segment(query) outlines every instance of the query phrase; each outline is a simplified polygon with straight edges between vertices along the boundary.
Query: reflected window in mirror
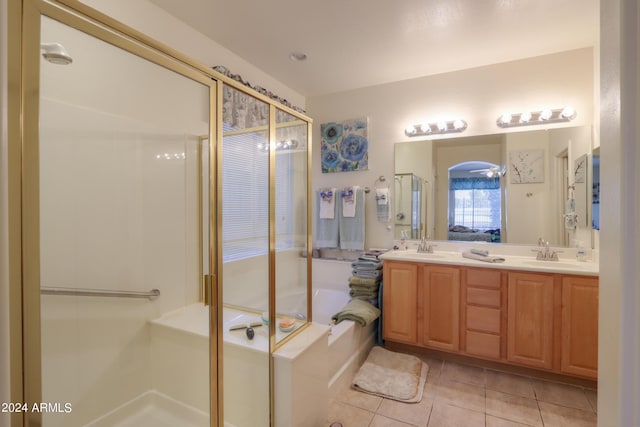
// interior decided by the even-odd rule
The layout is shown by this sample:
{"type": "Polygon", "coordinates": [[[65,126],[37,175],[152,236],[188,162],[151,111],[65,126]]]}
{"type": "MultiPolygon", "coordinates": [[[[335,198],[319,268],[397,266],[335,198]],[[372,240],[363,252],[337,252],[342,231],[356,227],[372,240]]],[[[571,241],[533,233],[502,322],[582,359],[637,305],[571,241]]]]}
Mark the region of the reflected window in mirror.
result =
{"type": "Polygon", "coordinates": [[[501,241],[502,204],[501,195],[501,168],[497,165],[485,162],[465,162],[456,165],[449,169],[449,208],[448,212],[449,220],[448,240],[465,241],[480,241],[497,243],[501,241]]]}

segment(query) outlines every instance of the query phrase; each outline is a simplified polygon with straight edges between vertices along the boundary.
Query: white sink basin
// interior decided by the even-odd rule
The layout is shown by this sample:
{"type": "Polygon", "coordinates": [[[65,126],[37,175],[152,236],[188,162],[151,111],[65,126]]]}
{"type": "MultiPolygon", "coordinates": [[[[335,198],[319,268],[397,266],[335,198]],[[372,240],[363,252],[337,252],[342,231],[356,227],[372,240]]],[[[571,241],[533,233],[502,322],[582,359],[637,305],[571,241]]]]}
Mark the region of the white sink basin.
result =
{"type": "Polygon", "coordinates": [[[532,260],[530,261],[522,261],[522,264],[530,266],[545,268],[575,269],[586,269],[588,268],[587,264],[575,262],[576,263],[553,261],[548,261],[532,260]]]}
{"type": "Polygon", "coordinates": [[[384,256],[384,258],[392,258],[421,260],[440,259],[444,259],[448,257],[444,254],[430,253],[419,253],[414,250],[396,250],[391,252],[387,252],[384,256]]]}

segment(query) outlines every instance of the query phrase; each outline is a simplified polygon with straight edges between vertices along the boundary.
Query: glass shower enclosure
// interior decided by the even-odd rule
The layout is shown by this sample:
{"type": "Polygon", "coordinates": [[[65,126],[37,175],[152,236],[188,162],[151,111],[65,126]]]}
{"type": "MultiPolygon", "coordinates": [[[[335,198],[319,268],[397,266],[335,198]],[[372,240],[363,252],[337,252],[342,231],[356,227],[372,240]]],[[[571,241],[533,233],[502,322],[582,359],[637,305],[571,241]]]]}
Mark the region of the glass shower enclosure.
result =
{"type": "Polygon", "coordinates": [[[19,98],[10,100],[23,118],[16,144],[21,154],[21,179],[12,184],[23,210],[18,214],[22,232],[16,256],[23,267],[18,289],[23,300],[11,332],[20,339],[18,356],[22,383],[17,400],[44,403],[48,410],[14,415],[24,426],[199,426],[254,427],[275,425],[274,353],[307,328],[312,318],[310,298],[311,256],[309,176],[311,121],[306,116],[174,51],[81,4],[43,0],[21,0],[22,27],[15,36],[21,38],[20,78],[24,83],[19,98]]]}

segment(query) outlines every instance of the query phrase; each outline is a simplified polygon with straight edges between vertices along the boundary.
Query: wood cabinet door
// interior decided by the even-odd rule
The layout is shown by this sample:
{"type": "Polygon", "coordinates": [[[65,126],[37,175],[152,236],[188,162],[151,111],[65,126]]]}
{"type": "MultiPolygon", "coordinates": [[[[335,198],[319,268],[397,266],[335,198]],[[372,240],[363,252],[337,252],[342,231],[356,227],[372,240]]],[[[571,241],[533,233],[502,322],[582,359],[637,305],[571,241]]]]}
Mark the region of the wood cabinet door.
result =
{"type": "Polygon", "coordinates": [[[422,318],[422,345],[434,348],[458,352],[460,331],[459,325],[460,313],[460,269],[456,267],[437,266],[424,264],[420,268],[418,298],[419,312],[422,318]]]}
{"type": "Polygon", "coordinates": [[[564,277],[562,281],[562,315],[561,372],[593,378],[597,378],[598,345],[598,279],[594,278],[572,277],[564,277]]]}
{"type": "Polygon", "coordinates": [[[511,272],[508,276],[508,317],[507,358],[511,362],[539,368],[551,369],[553,364],[553,345],[554,281],[553,276],[538,274],[511,272]]]}
{"type": "Polygon", "coordinates": [[[418,281],[417,272],[419,267],[415,264],[389,261],[385,261],[383,274],[384,280],[383,286],[382,321],[383,325],[382,332],[384,339],[412,344],[417,344],[417,285],[418,281]]]}

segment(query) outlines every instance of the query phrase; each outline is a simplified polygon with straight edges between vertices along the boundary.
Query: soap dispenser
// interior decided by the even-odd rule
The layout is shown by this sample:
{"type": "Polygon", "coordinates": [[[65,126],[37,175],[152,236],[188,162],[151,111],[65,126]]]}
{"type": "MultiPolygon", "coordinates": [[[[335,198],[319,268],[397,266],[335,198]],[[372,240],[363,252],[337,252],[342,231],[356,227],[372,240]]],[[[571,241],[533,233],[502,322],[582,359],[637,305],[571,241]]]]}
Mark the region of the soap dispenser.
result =
{"type": "Polygon", "coordinates": [[[408,248],[406,240],[407,238],[406,233],[407,235],[407,230],[402,230],[401,232],[400,245],[400,249],[402,249],[407,250],[408,248]]]}
{"type": "Polygon", "coordinates": [[[585,262],[587,261],[587,256],[586,251],[584,245],[582,241],[576,241],[576,258],[578,261],[585,262]]]}

